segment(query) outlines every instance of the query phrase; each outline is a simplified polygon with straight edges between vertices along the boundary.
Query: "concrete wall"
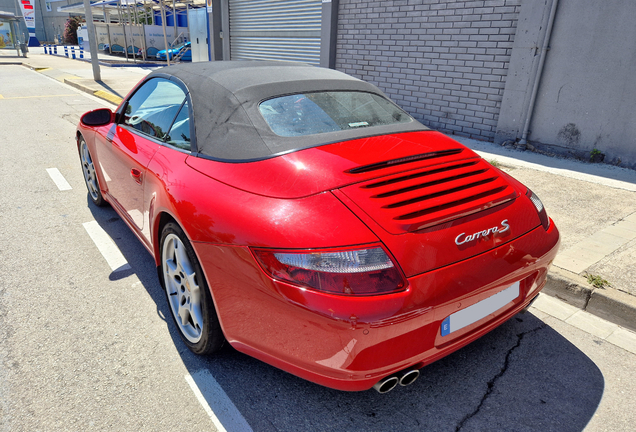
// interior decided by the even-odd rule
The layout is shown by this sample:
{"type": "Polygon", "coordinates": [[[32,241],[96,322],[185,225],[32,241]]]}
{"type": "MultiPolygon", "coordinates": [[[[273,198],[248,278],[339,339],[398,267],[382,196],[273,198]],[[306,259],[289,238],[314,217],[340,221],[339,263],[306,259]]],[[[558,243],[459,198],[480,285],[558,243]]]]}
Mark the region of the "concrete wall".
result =
{"type": "Polygon", "coordinates": [[[43,19],[40,23],[36,23],[37,37],[40,42],[53,42],[56,35],[63,35],[66,22],[69,17],[69,13],[57,12],[58,7],[66,6],[69,4],[77,3],[81,0],[75,1],[73,0],[61,1],[50,3],[52,11],[46,11],[46,0],[38,0],[37,6],[41,12],[37,14],[38,20],[43,19]]]}
{"type": "MultiPolygon", "coordinates": [[[[633,105],[636,98],[636,25],[636,3],[632,0],[606,0],[602,2],[591,0],[559,0],[552,34],[533,114],[528,141],[533,144],[554,151],[589,158],[590,150],[597,149],[606,155],[605,161],[636,169],[636,110],[633,105]]],[[[528,44],[524,47],[515,44],[515,55],[511,63],[509,85],[517,73],[523,75],[523,68],[530,69],[533,59],[528,56],[528,44]]],[[[519,20],[519,33],[527,34],[534,33],[545,14],[535,10],[527,15],[525,8],[531,7],[524,4],[523,16],[533,16],[535,20],[519,20]]],[[[505,101],[520,99],[519,92],[524,86],[506,86],[504,107],[509,108],[505,101]]],[[[505,116],[502,111],[499,127],[500,131],[515,129],[511,116],[505,116]]]]}
{"type": "Polygon", "coordinates": [[[493,0],[471,1],[441,0],[398,0],[376,1],[340,0],[338,22],[336,69],[376,84],[401,106],[423,123],[441,131],[490,140],[494,139],[520,8],[521,0],[493,0]]]}

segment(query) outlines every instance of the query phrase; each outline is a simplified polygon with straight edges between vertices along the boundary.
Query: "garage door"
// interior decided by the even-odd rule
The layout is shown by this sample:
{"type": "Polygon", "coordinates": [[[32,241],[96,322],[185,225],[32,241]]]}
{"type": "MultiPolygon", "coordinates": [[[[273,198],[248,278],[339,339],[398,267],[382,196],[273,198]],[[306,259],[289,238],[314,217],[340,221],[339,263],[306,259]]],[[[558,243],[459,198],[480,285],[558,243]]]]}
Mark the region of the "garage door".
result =
{"type": "Polygon", "coordinates": [[[260,1],[248,0],[229,0],[229,6],[231,59],[290,60],[303,62],[318,65],[320,61],[321,0],[301,0],[297,1],[273,0],[260,1]]]}

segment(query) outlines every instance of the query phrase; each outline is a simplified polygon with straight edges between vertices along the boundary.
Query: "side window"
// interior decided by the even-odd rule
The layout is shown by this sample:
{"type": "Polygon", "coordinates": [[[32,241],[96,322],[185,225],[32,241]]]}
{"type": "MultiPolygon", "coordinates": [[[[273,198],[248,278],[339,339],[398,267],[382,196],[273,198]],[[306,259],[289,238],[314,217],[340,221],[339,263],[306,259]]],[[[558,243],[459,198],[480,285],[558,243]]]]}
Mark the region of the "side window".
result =
{"type": "Polygon", "coordinates": [[[191,150],[189,108],[187,99],[178,114],[166,138],[166,142],[177,147],[186,150],[191,150]]]}
{"type": "Polygon", "coordinates": [[[154,78],[145,83],[129,100],[126,106],[124,114],[123,123],[137,130],[142,133],[161,140],[164,139],[178,112],[185,99],[186,95],[182,89],[174,83],[168,80],[160,78],[154,78]]]}

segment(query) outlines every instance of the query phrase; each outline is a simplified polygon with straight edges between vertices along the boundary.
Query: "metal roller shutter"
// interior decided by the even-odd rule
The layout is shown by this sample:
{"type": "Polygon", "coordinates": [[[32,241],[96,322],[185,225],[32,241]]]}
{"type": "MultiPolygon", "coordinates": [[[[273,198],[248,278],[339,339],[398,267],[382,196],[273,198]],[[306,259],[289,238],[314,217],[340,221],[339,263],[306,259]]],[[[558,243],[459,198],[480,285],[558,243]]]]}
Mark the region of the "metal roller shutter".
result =
{"type": "Polygon", "coordinates": [[[321,14],[322,6],[321,0],[301,0],[295,1],[273,0],[260,1],[248,0],[229,0],[229,6],[231,59],[290,60],[319,65],[320,61],[321,14]]]}

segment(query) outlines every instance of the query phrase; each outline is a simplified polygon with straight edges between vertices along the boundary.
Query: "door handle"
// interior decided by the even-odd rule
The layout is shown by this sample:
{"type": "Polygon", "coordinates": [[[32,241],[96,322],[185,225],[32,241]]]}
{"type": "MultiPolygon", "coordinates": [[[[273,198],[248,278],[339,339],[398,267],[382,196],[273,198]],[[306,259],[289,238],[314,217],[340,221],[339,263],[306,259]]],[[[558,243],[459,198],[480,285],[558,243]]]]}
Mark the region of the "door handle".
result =
{"type": "Polygon", "coordinates": [[[132,168],[130,174],[131,172],[131,176],[136,183],[141,184],[142,182],[142,173],[140,170],[133,168],[132,168]]]}

